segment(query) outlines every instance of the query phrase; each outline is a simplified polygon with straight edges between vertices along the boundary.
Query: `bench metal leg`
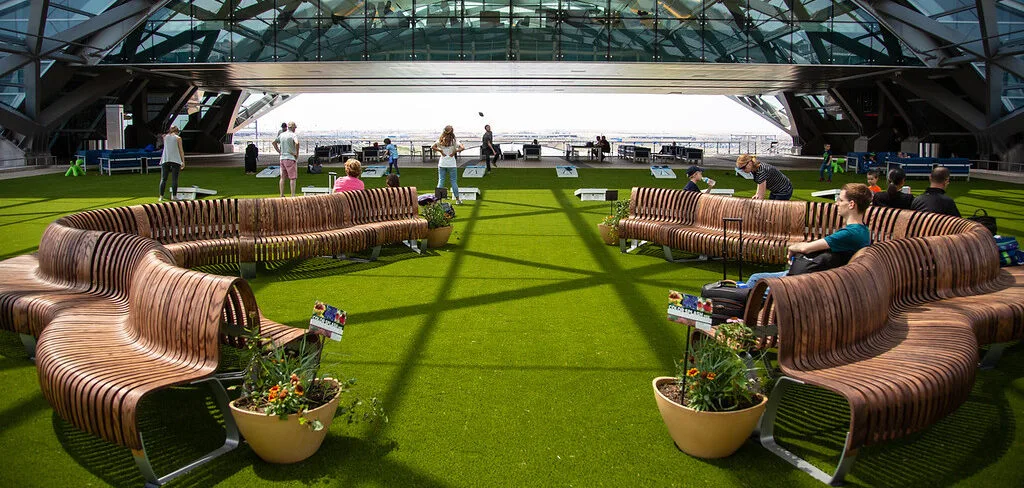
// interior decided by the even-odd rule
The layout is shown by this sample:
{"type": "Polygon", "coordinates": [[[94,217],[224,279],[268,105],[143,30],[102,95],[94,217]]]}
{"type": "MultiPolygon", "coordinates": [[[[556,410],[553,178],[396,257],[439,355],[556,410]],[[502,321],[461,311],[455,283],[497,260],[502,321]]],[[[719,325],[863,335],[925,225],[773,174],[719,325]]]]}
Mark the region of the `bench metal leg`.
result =
{"type": "Polygon", "coordinates": [[[240,262],[239,267],[240,277],[244,279],[252,279],[256,277],[257,271],[257,263],[253,262],[240,262]]]}
{"type": "Polygon", "coordinates": [[[708,256],[704,255],[700,255],[696,258],[692,258],[674,259],[672,250],[669,246],[663,245],[663,252],[666,260],[670,262],[680,263],[702,261],[707,261],[709,260],[708,256]]]}
{"type": "Polygon", "coordinates": [[[1011,343],[999,343],[990,345],[988,351],[979,363],[979,369],[984,370],[990,370],[996,367],[1004,351],[1011,343]]]}
{"type": "Polygon", "coordinates": [[[409,240],[403,240],[402,243],[418,254],[424,253],[419,245],[419,241],[411,239],[409,240]]]}
{"type": "Polygon", "coordinates": [[[782,397],[792,384],[803,384],[803,382],[783,376],[778,381],[769,396],[769,401],[759,424],[760,440],[763,447],[821,482],[834,486],[842,485],[843,481],[855,462],[857,454],[855,450],[847,449],[850,433],[847,432],[846,441],[835,472],[830,475],[789,451],[778,445],[774,437],[774,423],[782,397]]]}
{"type": "Polygon", "coordinates": [[[28,334],[19,334],[22,343],[30,360],[35,361],[36,343],[36,338],[28,334]]]}
{"type": "Polygon", "coordinates": [[[240,434],[230,411],[228,393],[217,378],[207,378],[192,383],[207,382],[213,391],[217,406],[221,411],[224,419],[226,435],[224,444],[220,447],[183,467],[161,477],[157,476],[151,464],[145,448],[145,443],[143,438],[143,450],[132,450],[134,461],[147,482],[145,486],[160,486],[177,477],[187,473],[196,468],[220,456],[237,448],[240,443],[240,434]]]}

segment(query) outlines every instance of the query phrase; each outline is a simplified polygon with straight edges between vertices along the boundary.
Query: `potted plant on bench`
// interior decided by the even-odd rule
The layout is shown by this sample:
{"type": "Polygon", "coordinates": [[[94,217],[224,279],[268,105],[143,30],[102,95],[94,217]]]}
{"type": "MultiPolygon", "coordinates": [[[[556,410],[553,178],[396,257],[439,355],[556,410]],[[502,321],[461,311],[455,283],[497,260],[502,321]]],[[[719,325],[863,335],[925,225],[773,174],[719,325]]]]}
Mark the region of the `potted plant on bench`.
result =
{"type": "Polygon", "coordinates": [[[660,413],[677,447],[688,454],[699,458],[718,458],[732,455],[750,436],[766,407],[767,397],[760,392],[760,376],[751,377],[750,373],[758,372],[739,356],[740,352],[748,350],[753,343],[753,333],[740,319],[732,319],[727,323],[718,325],[714,338],[705,338],[690,347],[687,356],[678,363],[679,371],[677,377],[658,377],[653,380],[654,394],[660,413]]]}
{"type": "MultiPolygon", "coordinates": [[[[313,455],[321,445],[339,408],[340,397],[355,383],[354,379],[342,382],[335,379],[318,376],[320,355],[323,345],[323,335],[308,334],[298,341],[296,349],[270,346],[270,341],[252,332],[247,337],[248,362],[244,374],[241,397],[230,403],[231,411],[239,430],[255,453],[265,461],[273,463],[293,463],[301,461],[313,455]]],[[[340,408],[350,421],[357,420],[356,408],[364,403],[357,398],[340,408]]],[[[370,411],[362,414],[364,418],[376,417],[380,412],[375,398],[371,401],[370,411]]]]}
{"type": "Polygon", "coordinates": [[[451,223],[454,218],[454,210],[449,203],[441,202],[434,202],[421,207],[422,217],[427,220],[428,230],[427,242],[429,248],[437,248],[442,247],[447,244],[453,229],[451,223]]]}
{"type": "Polygon", "coordinates": [[[619,245],[618,227],[620,220],[628,215],[629,207],[629,200],[623,201],[616,201],[612,203],[612,214],[607,216],[597,225],[603,242],[609,245],[619,245]]]}

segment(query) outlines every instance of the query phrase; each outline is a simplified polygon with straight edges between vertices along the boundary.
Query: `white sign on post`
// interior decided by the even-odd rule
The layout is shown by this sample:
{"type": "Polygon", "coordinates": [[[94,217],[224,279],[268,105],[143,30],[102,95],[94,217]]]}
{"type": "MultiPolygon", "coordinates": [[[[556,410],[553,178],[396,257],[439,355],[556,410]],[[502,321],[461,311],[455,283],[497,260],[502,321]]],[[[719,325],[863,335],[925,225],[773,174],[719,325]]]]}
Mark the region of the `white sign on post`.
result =
{"type": "Polygon", "coordinates": [[[326,337],[335,341],[340,341],[342,337],[347,318],[347,313],[332,306],[316,301],[308,328],[309,332],[326,337]]]}

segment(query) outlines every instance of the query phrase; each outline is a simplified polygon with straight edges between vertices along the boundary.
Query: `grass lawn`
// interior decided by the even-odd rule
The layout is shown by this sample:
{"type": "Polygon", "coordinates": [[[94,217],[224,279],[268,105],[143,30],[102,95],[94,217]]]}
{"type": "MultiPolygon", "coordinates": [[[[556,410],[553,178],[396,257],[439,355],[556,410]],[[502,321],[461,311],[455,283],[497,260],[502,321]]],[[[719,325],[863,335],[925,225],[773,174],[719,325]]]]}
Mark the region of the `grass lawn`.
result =
{"type": "MultiPolygon", "coordinates": [[[[315,299],[346,309],[350,322],[342,342],[328,344],[322,370],[337,378],[358,378],[354,393],[381,399],[390,421],[380,425],[334,423],[322,449],[308,461],[288,467],[264,464],[245,446],[173,482],[171,486],[565,486],[822,486],[751,441],[729,459],[700,461],[676,450],[658,414],[650,384],[653,377],[672,373],[683,348],[684,331],[664,318],[668,288],[698,293],[700,285],[721,278],[721,263],[669,264],[653,246],[628,256],[600,243],[596,224],[610,209],[606,202],[579,202],[572,194],[577,187],[617,188],[624,199],[632,186],[683,186],[684,180],[655,180],[644,170],[581,170],[579,179],[556,179],[554,169],[516,170],[500,168],[483,180],[459,180],[465,186],[481,186],[484,199],[457,207],[456,231],[448,247],[419,256],[398,245],[385,249],[380,260],[367,264],[319,259],[272,264],[250,283],[266,316],[297,327],[307,323],[315,299]]],[[[980,372],[972,397],[954,414],[920,435],[864,449],[847,482],[853,486],[1024,486],[1024,433],[1015,429],[1024,416],[1024,347],[1013,346],[995,370],[980,372]]],[[[12,333],[0,333],[0,444],[0,486],[140,486],[142,481],[127,450],[82,433],[56,416],[41,394],[35,370],[12,333]]],[[[45,227],[59,216],[87,209],[154,202],[159,175],[90,175],[77,178],[51,175],[0,181],[0,259],[34,251],[45,227]]],[[[143,433],[153,442],[158,472],[210,449],[219,442],[216,416],[208,413],[205,389],[181,388],[153,395],[142,414],[143,433]]],[[[834,469],[847,421],[846,404],[834,396],[808,387],[784,403],[779,428],[783,443],[827,470],[834,469]]],[[[983,207],[998,220],[1001,234],[1024,236],[1024,187],[981,180],[957,181],[949,189],[965,215],[983,207]]],[[[224,197],[277,196],[277,181],[242,176],[239,168],[187,168],[180,183],[215,189],[224,197]]],[[[810,199],[810,192],[864,179],[861,175],[836,175],[836,184],[817,183],[817,172],[790,171],[798,198],[810,199]]],[[[706,174],[743,197],[753,194],[753,183],[714,169],[706,174]]],[[[406,168],[401,183],[427,189],[434,187],[436,171],[406,168]]],[[[326,175],[300,175],[299,185],[326,184],[326,175]]],[[[236,268],[220,266],[206,271],[233,274],[236,268]]],[[[923,180],[911,180],[916,193],[927,185],[923,180]]],[[[367,187],[383,186],[383,179],[367,180],[367,187]]]]}

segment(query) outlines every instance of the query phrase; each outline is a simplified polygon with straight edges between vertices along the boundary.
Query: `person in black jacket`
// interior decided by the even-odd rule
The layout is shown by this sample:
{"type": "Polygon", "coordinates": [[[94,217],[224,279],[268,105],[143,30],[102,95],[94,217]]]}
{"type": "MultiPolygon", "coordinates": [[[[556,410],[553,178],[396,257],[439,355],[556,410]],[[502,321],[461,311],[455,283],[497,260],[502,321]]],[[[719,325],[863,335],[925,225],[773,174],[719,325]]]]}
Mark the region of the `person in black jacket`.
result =
{"type": "Polygon", "coordinates": [[[934,168],[930,176],[930,186],[925,192],[914,199],[911,208],[918,211],[924,211],[960,217],[961,215],[956,204],[952,198],[945,194],[945,190],[949,183],[950,179],[949,169],[941,166],[934,168]]]}
{"type": "Polygon", "coordinates": [[[872,206],[889,207],[904,209],[910,209],[914,199],[912,195],[902,191],[906,178],[904,170],[897,168],[890,171],[888,175],[888,186],[885,191],[873,193],[872,202],[872,206]]]}
{"type": "Polygon", "coordinates": [[[256,173],[258,160],[258,149],[254,143],[250,141],[247,146],[245,152],[245,174],[251,175],[256,173]]]}

